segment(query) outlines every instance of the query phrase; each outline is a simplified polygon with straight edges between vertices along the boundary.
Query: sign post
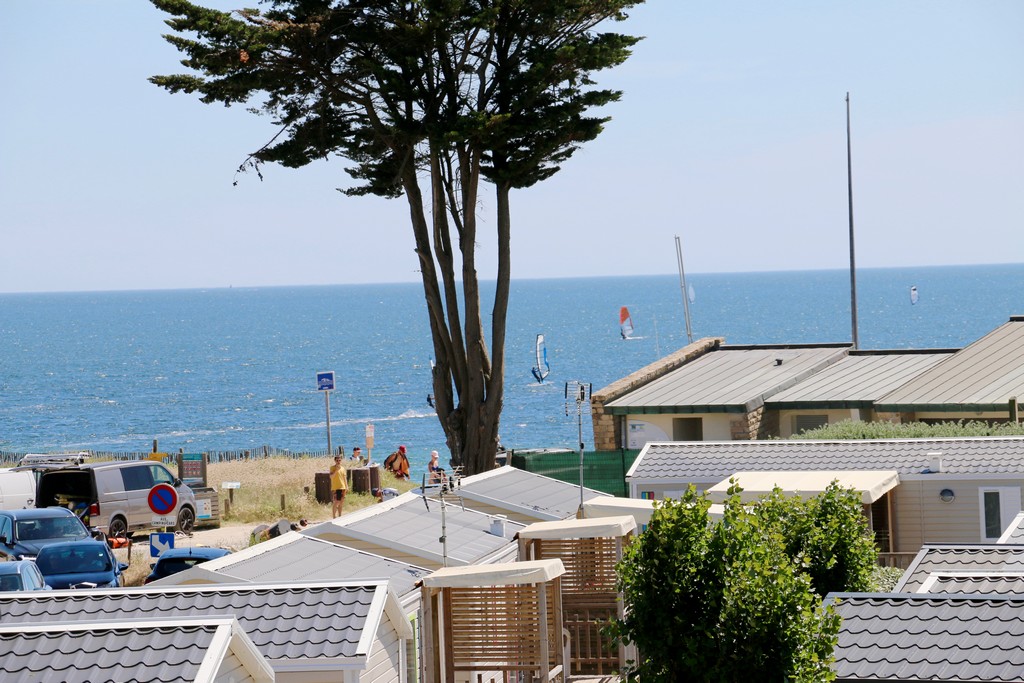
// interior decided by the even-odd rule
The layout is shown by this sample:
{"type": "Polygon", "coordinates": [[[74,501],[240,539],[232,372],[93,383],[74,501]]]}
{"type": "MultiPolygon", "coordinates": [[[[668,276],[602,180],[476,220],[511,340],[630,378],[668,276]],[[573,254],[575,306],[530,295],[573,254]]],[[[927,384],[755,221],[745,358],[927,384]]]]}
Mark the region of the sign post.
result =
{"type": "Polygon", "coordinates": [[[325,399],[327,442],[328,457],[333,455],[331,438],[330,402],[329,399],[330,392],[334,389],[335,381],[333,371],[326,371],[316,373],[317,387],[318,391],[324,392],[325,399]]]}
{"type": "Polygon", "coordinates": [[[374,444],[374,425],[371,423],[366,425],[365,434],[367,453],[367,460],[366,465],[369,466],[372,459],[372,451],[374,444]]]}

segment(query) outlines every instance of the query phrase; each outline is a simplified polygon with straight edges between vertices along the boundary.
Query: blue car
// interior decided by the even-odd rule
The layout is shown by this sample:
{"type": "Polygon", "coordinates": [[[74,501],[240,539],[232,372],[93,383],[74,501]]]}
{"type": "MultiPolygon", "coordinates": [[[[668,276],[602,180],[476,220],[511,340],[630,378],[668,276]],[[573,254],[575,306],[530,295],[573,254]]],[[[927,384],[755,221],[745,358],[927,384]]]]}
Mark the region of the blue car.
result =
{"type": "Polygon", "coordinates": [[[0,510],[0,560],[15,560],[32,559],[37,556],[42,547],[50,544],[91,539],[91,533],[77,516],[68,509],[59,507],[0,510]]]}
{"type": "Polygon", "coordinates": [[[56,543],[43,547],[36,558],[36,563],[47,584],[53,589],[118,587],[124,584],[123,573],[127,568],[127,564],[119,562],[105,542],[89,540],[76,542],[56,543]]]}
{"type": "Polygon", "coordinates": [[[0,591],[25,591],[48,590],[49,588],[35,563],[31,559],[7,562],[0,562],[0,591]]]}
{"type": "Polygon", "coordinates": [[[161,553],[156,563],[151,566],[152,571],[143,582],[147,584],[152,582],[180,572],[207,561],[228,555],[232,551],[221,548],[199,547],[197,548],[172,548],[161,553]]]}

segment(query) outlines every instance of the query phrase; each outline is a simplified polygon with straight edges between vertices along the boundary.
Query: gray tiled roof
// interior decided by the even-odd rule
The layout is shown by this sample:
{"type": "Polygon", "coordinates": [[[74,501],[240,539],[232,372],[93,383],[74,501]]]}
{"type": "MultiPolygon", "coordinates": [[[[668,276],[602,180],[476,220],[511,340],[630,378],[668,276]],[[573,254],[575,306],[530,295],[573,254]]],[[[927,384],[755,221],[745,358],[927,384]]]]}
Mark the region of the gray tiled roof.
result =
{"type": "Polygon", "coordinates": [[[0,679],[7,683],[59,681],[63,683],[99,683],[103,681],[134,681],[140,683],[194,681],[220,625],[197,624],[168,626],[147,625],[142,627],[121,622],[107,625],[91,624],[79,626],[50,624],[44,629],[0,633],[0,679]]]}
{"type": "Polygon", "coordinates": [[[894,469],[902,476],[929,472],[931,452],[941,452],[946,472],[950,474],[1024,473],[1024,437],[979,437],[974,438],[831,441],[809,440],[787,440],[649,443],[628,474],[628,479],[678,481],[720,481],[738,471],[807,470],[881,470],[894,469]]]}
{"type": "Polygon", "coordinates": [[[1024,512],[1020,512],[1015,516],[997,542],[1001,543],[1024,543],[1024,512]]]}
{"type": "Polygon", "coordinates": [[[917,592],[921,593],[944,594],[998,595],[1015,595],[1024,597],[1024,574],[971,574],[955,575],[943,572],[937,572],[929,575],[925,583],[917,592]]]}
{"type": "Polygon", "coordinates": [[[729,411],[744,412],[757,407],[773,394],[791,387],[846,355],[850,346],[823,345],[796,346],[758,346],[754,347],[722,346],[606,404],[605,411],[614,414],[673,412],[718,412],[729,411]]]}
{"type": "MultiPolygon", "coordinates": [[[[576,514],[580,503],[580,486],[509,466],[504,467],[462,479],[458,492],[465,500],[467,506],[471,508],[474,501],[505,509],[513,510],[532,517],[540,521],[568,519],[576,514]]],[[[608,495],[600,491],[584,488],[583,499],[587,500],[608,495]]]]}
{"type": "Polygon", "coordinates": [[[1006,408],[1008,399],[1014,396],[1024,398],[1024,316],[1012,316],[1008,322],[878,400],[877,409],[887,411],[919,411],[923,410],[968,411],[1001,410],[1006,408]]]}
{"type": "MultiPolygon", "coordinates": [[[[442,561],[443,549],[441,542],[441,504],[436,501],[429,501],[429,510],[421,497],[410,491],[396,498],[303,530],[303,534],[324,539],[344,545],[347,540],[358,540],[380,548],[380,554],[386,555],[388,549],[415,556],[437,564],[442,561]]],[[[514,536],[525,525],[510,521],[505,522],[503,536],[490,533],[490,516],[468,508],[464,510],[457,502],[448,502],[445,509],[445,519],[448,559],[450,566],[475,564],[487,557],[515,544],[514,536]]]]}
{"type": "Polygon", "coordinates": [[[1024,572],[1024,545],[994,544],[926,544],[919,551],[901,579],[894,588],[894,592],[913,592],[918,590],[932,572],[983,574],[1001,572],[1024,572]]]}
{"type": "Polygon", "coordinates": [[[191,586],[21,593],[0,593],[0,613],[3,624],[69,621],[98,621],[114,619],[154,619],[172,616],[234,616],[259,650],[269,660],[283,659],[352,657],[362,654],[357,650],[374,596],[382,587],[380,581],[361,584],[335,582],[317,585],[303,584],[191,586]]]}
{"type": "Polygon", "coordinates": [[[836,659],[833,668],[839,681],[1020,681],[1024,672],[1024,599],[988,596],[952,596],[892,594],[830,594],[827,600],[834,603],[842,621],[835,652],[836,659]]]}
{"type": "Polygon", "coordinates": [[[878,399],[952,354],[954,349],[938,352],[852,351],[845,357],[803,381],[790,388],[775,394],[765,401],[766,407],[772,409],[805,409],[809,408],[836,409],[869,407],[878,399]]]}
{"type": "MultiPolygon", "coordinates": [[[[315,581],[377,579],[386,578],[396,595],[403,596],[413,591],[416,582],[430,574],[429,570],[290,531],[283,536],[202,564],[202,569],[244,581],[259,583],[291,581],[315,581]]],[[[150,585],[180,584],[181,573],[150,585]]]]}

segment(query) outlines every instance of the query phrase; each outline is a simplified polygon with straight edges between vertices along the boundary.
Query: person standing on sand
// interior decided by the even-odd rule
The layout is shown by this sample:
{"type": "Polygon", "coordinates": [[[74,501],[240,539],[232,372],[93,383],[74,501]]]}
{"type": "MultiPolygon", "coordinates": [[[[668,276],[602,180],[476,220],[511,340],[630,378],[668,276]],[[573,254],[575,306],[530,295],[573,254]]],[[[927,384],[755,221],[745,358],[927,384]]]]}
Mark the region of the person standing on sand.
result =
{"type": "Polygon", "coordinates": [[[332,508],[332,514],[335,519],[342,514],[342,509],[345,495],[348,490],[346,472],[342,464],[342,457],[339,455],[334,457],[334,463],[330,470],[330,477],[333,503],[332,508]]]}
{"type": "Polygon", "coordinates": [[[352,449],[352,460],[355,461],[361,465],[362,461],[361,448],[357,446],[352,449]]]}

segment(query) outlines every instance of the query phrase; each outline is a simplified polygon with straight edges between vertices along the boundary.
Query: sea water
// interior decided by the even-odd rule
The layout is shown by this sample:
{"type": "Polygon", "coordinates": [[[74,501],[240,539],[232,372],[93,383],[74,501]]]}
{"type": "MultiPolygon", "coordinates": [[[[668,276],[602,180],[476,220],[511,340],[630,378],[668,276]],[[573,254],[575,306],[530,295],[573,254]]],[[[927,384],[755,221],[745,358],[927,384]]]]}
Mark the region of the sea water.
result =
{"type": "MultiPolygon", "coordinates": [[[[432,448],[445,454],[443,433],[428,401],[432,347],[420,284],[389,284],[194,290],[0,295],[0,450],[42,452],[75,449],[146,452],[157,439],[161,452],[256,449],[264,445],[296,451],[327,449],[325,395],[317,390],[316,372],[334,370],[336,387],[330,396],[332,446],[364,445],[367,424],[375,427],[375,455],[381,458],[402,443],[410,450],[414,474],[424,471],[432,448]]],[[[593,442],[587,406],[565,398],[567,381],[599,389],[686,344],[682,291],[677,275],[648,276],[513,281],[509,305],[501,441],[507,448],[577,448],[581,429],[585,445],[593,442]],[[542,385],[532,377],[536,334],[544,333],[551,372],[542,385]],[[629,307],[636,337],[624,341],[619,334],[619,307],[629,307]]],[[[859,270],[857,276],[858,340],[863,349],[961,348],[1024,311],[1024,264],[859,270]],[[911,304],[910,287],[917,286],[919,301],[911,304]]],[[[723,336],[728,344],[849,343],[852,333],[849,272],[827,271],[687,275],[694,294],[690,308],[693,337],[723,336]]],[[[486,300],[484,326],[490,336],[490,300],[486,300]]]]}

